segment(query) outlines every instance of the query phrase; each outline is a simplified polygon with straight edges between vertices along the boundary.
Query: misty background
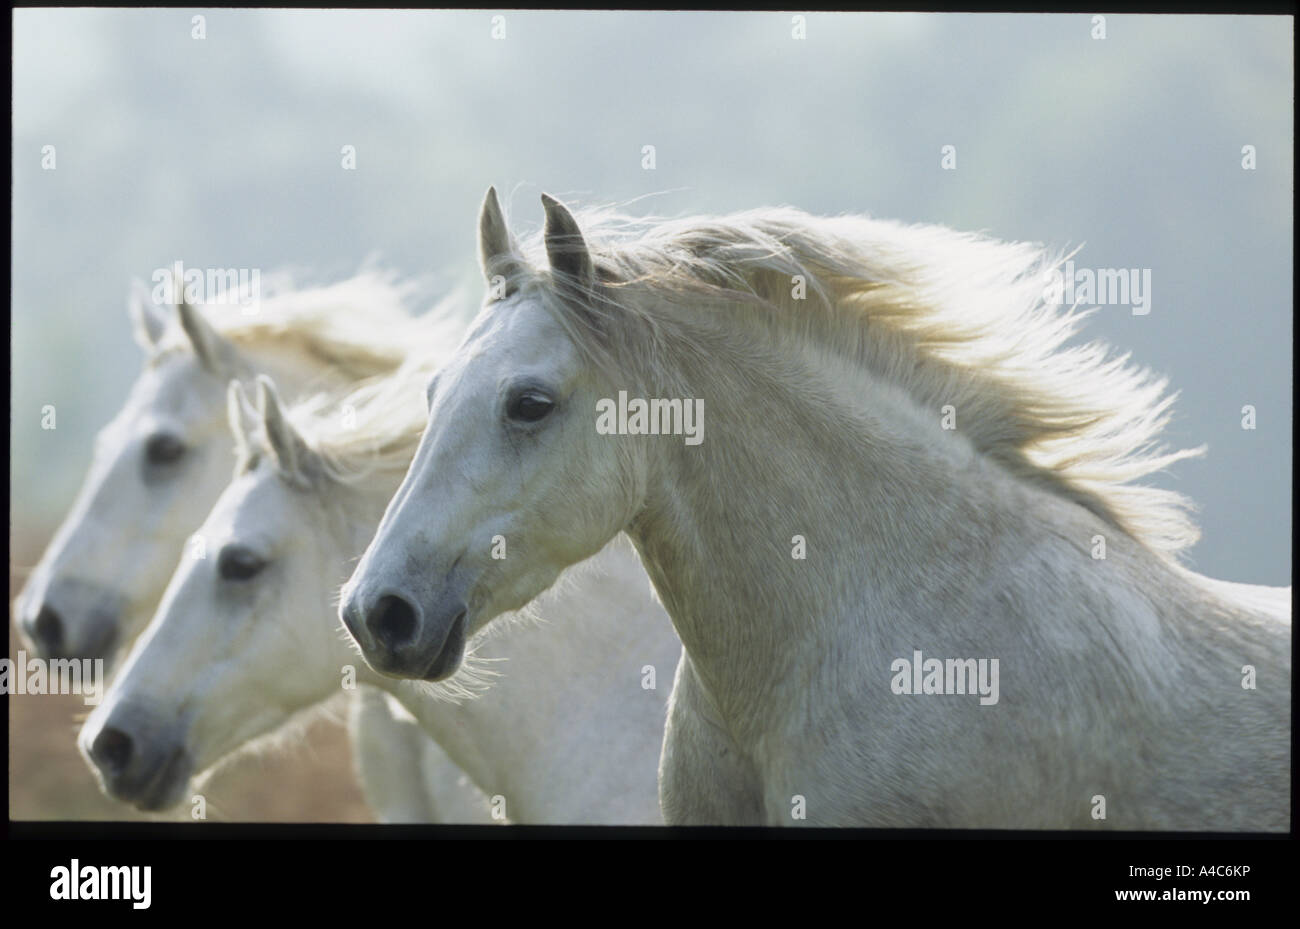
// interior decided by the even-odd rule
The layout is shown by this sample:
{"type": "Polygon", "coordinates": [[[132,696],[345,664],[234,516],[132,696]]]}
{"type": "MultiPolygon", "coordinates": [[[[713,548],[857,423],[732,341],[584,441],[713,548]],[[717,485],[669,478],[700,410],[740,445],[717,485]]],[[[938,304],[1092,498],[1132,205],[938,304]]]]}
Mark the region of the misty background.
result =
{"type": "Polygon", "coordinates": [[[1151,269],[1151,313],[1135,317],[1127,306],[1104,306],[1084,329],[1166,376],[1181,395],[1167,441],[1179,447],[1208,444],[1208,454],[1155,479],[1196,501],[1204,537],[1189,555],[1195,570],[1231,581],[1290,585],[1292,429],[1293,73],[1290,17],[1106,16],[1106,39],[1096,39],[1091,15],[807,14],[805,39],[794,39],[791,13],[317,12],[26,9],[14,11],[11,489],[11,557],[31,565],[70,503],[90,460],[92,435],[120,409],[141,362],[124,313],[129,284],[179,260],[191,268],[296,269],[306,282],[340,280],[374,255],[404,275],[431,275],[438,291],[460,286],[477,302],[476,213],[489,183],[502,191],[518,231],[539,226],[541,190],[579,204],[630,201],[628,212],[679,215],[789,204],[818,214],[860,212],[1066,247],[1083,245],[1076,267],[1151,269]],[[43,405],[56,405],[57,430],[41,429],[43,405]],[[941,147],[955,145],[957,170],[941,169],[941,147]],[[1257,429],[1241,429],[1243,405],[1257,408],[1257,429]],[[1242,170],[1244,145],[1256,147],[1257,169],[1242,170]],[[42,147],[55,146],[57,168],[42,169],[42,147]],[[356,170],[343,170],[343,146],[355,146],[356,170]],[[193,15],[204,16],[205,38],[193,38],[193,15]],[[645,145],[655,146],[655,169],[643,168],[645,145]],[[494,38],[494,15],[504,15],[504,38],[494,38]]]}

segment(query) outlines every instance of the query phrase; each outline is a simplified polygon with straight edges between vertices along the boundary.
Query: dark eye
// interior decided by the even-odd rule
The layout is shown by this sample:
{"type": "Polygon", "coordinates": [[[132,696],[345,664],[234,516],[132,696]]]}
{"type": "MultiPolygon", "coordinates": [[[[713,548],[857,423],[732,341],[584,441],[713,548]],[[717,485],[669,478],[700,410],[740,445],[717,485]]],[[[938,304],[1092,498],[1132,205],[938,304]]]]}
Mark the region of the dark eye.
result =
{"type": "Polygon", "coordinates": [[[506,415],[512,421],[528,423],[539,421],[550,413],[555,407],[554,401],[537,389],[525,389],[512,396],[507,404],[506,415]]]}
{"type": "Polygon", "coordinates": [[[219,554],[218,563],[218,572],[224,580],[243,581],[250,579],[260,573],[266,565],[267,561],[245,546],[232,544],[224,547],[219,554]]]}
{"type": "Polygon", "coordinates": [[[185,454],[186,448],[179,438],[169,433],[159,433],[150,437],[147,441],[145,451],[147,462],[152,465],[164,465],[176,462],[185,454]]]}

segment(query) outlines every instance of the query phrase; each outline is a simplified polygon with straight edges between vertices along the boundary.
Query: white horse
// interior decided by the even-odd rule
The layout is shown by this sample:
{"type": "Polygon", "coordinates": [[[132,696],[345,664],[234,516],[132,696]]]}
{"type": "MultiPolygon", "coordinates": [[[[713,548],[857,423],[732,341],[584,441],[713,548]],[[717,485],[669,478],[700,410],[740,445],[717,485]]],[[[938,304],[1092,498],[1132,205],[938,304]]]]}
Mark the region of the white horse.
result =
{"type": "Polygon", "coordinates": [[[232,752],[359,683],[383,687],[489,798],[491,815],[522,823],[661,824],[655,775],[667,708],[667,675],[681,650],[630,546],[614,544],[573,574],[572,581],[537,603],[535,621],[522,620],[477,646],[477,657],[455,681],[442,685],[397,681],[371,672],[336,625],[335,593],[372,534],[413,453],[426,417],[420,390],[429,373],[413,366],[385,384],[365,387],[341,402],[355,417],[355,425],[313,403],[286,416],[268,379],[259,381],[259,410],[251,410],[238,384],[232,384],[231,417],[242,451],[239,472],[198,532],[210,542],[208,559],[188,558],[179,567],[153,620],[80,735],[80,746],[110,794],[149,810],[180,802],[192,773],[207,771],[232,752]]]}
{"type": "Polygon", "coordinates": [[[1291,592],[1224,584],[1189,572],[1173,560],[1196,536],[1178,495],[1133,483],[1187,454],[1152,450],[1168,415],[1163,383],[1096,345],[1064,349],[1082,315],[1045,302],[1054,261],[1039,250],[928,227],[772,209],[719,217],[637,222],[593,211],[580,225],[564,206],[545,196],[546,229],[521,249],[490,190],[479,223],[481,258],[492,292],[460,349],[429,386],[430,423],[409,471],[347,588],[341,611],[366,653],[384,667],[454,672],[461,640],[545,589],[558,572],[626,530],[684,642],[662,757],[661,797],[668,822],[968,827],[1284,830],[1289,829],[1291,592]],[[375,634],[395,611],[409,617],[397,652],[375,634]],[[697,411],[701,400],[708,428],[693,437],[675,412],[697,411]],[[508,539],[510,559],[489,558],[491,536],[508,539]]]}
{"type": "MultiPolygon", "coordinates": [[[[136,283],[127,302],[136,341],[145,353],[145,363],[121,411],[98,436],[90,470],[75,503],[15,602],[16,622],[34,653],[47,657],[110,657],[131,643],[155,609],[183,547],[228,482],[234,461],[226,421],[226,389],[231,377],[250,383],[257,372],[271,373],[295,396],[343,386],[395,371],[413,345],[450,346],[457,321],[445,305],[424,319],[413,319],[407,309],[413,288],[379,272],[366,272],[339,283],[266,295],[248,315],[237,301],[158,305],[144,285],[136,283]]],[[[475,797],[445,793],[431,811],[425,793],[427,785],[444,785],[454,780],[432,760],[400,771],[394,760],[403,753],[423,757],[432,748],[424,736],[412,744],[409,724],[392,714],[381,700],[365,699],[354,704],[349,729],[364,793],[383,821],[427,821],[443,814],[461,818],[479,805],[475,797]],[[383,771],[367,767],[377,747],[385,759],[383,771]]]]}

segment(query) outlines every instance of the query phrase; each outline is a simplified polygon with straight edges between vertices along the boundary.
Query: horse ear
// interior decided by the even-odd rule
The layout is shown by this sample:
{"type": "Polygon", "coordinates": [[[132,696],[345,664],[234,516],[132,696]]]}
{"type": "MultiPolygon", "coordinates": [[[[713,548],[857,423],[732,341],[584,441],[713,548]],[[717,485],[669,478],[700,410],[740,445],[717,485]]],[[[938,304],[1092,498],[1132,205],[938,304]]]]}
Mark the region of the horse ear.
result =
{"type": "Polygon", "coordinates": [[[229,424],[238,449],[247,449],[249,445],[249,438],[253,433],[260,416],[250,401],[240,381],[233,378],[228,385],[227,398],[227,411],[229,424]]]}
{"type": "Polygon", "coordinates": [[[127,303],[135,342],[148,354],[152,354],[165,331],[167,322],[165,315],[153,302],[149,288],[137,278],[132,280],[127,303]]]}
{"type": "Polygon", "coordinates": [[[284,414],[283,406],[274,383],[267,375],[259,375],[257,379],[258,403],[269,448],[278,461],[281,471],[290,475],[302,475],[312,453],[284,414]]]}
{"type": "Polygon", "coordinates": [[[198,309],[186,301],[182,291],[178,291],[179,301],[176,308],[182,328],[200,362],[205,368],[214,373],[230,373],[233,368],[233,347],[203,317],[198,309]]]}
{"type": "Polygon", "coordinates": [[[595,283],[595,271],[590,252],[580,229],[572,214],[561,202],[543,193],[541,197],[545,212],[544,240],[552,271],[564,276],[583,293],[589,292],[595,283]]]}
{"type": "Polygon", "coordinates": [[[480,212],[479,233],[479,253],[481,267],[489,286],[495,287],[500,282],[493,280],[499,276],[505,279],[505,287],[496,295],[498,299],[510,296],[515,290],[511,280],[521,270],[522,262],[517,246],[508,226],[494,187],[489,187],[480,212]]]}

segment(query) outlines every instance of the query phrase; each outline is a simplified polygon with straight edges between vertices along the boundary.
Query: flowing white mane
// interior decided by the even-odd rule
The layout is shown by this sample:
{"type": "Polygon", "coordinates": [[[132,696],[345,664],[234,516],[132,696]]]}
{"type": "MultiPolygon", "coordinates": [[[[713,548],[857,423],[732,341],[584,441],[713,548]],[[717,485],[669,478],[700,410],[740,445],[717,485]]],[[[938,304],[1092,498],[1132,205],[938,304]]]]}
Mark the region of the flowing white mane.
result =
{"type": "Polygon", "coordinates": [[[341,483],[354,483],[376,472],[399,476],[408,468],[428,419],[424,392],[430,379],[456,341],[452,339],[428,339],[425,351],[416,351],[392,375],[374,378],[342,396],[320,395],[295,407],[289,416],[300,434],[320,457],[330,478],[341,483]]]}
{"type": "MultiPolygon", "coordinates": [[[[416,280],[402,280],[392,271],[368,270],[342,281],[328,285],[294,289],[287,277],[269,277],[255,311],[247,314],[234,297],[221,302],[196,305],[205,319],[218,333],[237,345],[283,344],[323,361],[352,376],[364,376],[393,370],[405,359],[418,326],[410,308],[426,289],[416,280]]],[[[155,359],[175,350],[190,350],[190,344],[179,326],[171,326],[156,348],[155,359]]]]}
{"type": "MultiPolygon", "coordinates": [[[[360,375],[345,387],[303,399],[286,412],[296,430],[332,480],[353,484],[375,473],[402,474],[408,466],[428,417],[423,398],[428,380],[458,344],[467,317],[461,301],[450,296],[419,317],[411,317],[404,307],[415,285],[398,283],[389,275],[364,274],[332,287],[290,294],[276,305],[277,314],[221,332],[233,340],[277,337],[294,340],[313,353],[348,353],[350,337],[366,338],[370,343],[354,347],[353,363],[361,368],[360,375]]],[[[268,444],[262,429],[236,430],[237,473],[249,469],[268,444]]]]}
{"type": "MultiPolygon", "coordinates": [[[[700,354],[700,331],[717,334],[719,319],[739,337],[751,337],[756,324],[772,339],[818,346],[900,386],[926,410],[952,404],[959,412],[961,429],[977,449],[1015,474],[1082,504],[1158,553],[1171,557],[1198,539],[1188,500],[1175,492],[1134,482],[1204,449],[1169,451],[1158,445],[1175,395],[1166,395],[1166,382],[1098,343],[1065,346],[1090,313],[1045,302],[1049,273],[1065,259],[1032,245],[1002,242],[937,226],[909,225],[854,216],[820,218],[786,207],[715,217],[635,220],[606,209],[575,213],[594,262],[598,284],[581,302],[558,299],[567,287],[549,288],[547,272],[513,268],[514,287],[538,288],[575,341],[596,360],[653,383],[680,383],[683,361],[700,354]],[[795,296],[800,281],[807,292],[795,296]]],[[[520,244],[533,269],[547,268],[545,244],[540,233],[520,244]]]]}

